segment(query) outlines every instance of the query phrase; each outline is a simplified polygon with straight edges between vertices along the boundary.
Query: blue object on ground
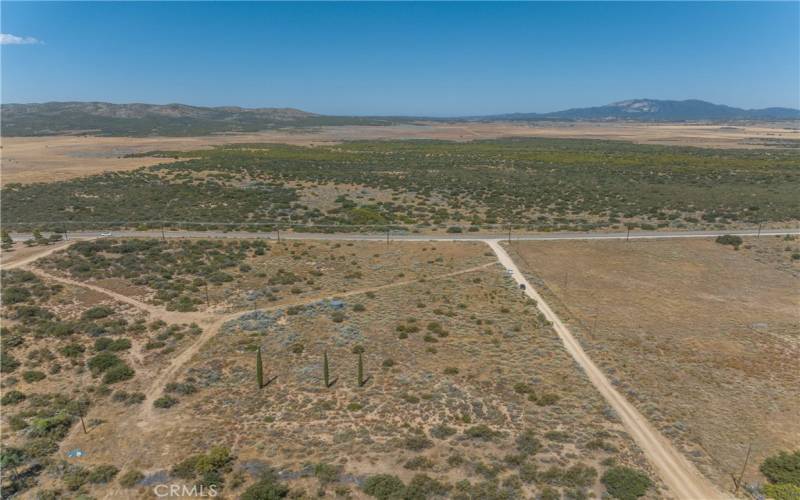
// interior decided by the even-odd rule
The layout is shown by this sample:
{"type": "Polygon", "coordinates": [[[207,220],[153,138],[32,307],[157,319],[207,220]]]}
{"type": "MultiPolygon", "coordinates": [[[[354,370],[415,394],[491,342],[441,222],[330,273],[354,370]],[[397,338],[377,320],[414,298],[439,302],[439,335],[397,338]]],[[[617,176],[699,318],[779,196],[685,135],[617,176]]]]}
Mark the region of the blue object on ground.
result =
{"type": "Polygon", "coordinates": [[[78,458],[82,457],[86,454],[83,450],[79,449],[76,448],[67,452],[67,456],[70,458],[78,458]]]}

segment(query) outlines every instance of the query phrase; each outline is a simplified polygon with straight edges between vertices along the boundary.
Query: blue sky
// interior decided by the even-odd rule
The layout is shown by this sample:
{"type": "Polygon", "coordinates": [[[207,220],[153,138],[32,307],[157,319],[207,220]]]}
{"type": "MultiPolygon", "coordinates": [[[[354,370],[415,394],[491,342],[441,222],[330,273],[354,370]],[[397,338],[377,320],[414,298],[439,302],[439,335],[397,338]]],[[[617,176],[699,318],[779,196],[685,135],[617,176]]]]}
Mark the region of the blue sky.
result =
{"type": "Polygon", "coordinates": [[[800,106],[800,6],[799,2],[629,3],[65,3],[3,3],[2,7],[2,102],[38,102],[56,100],[89,100],[259,107],[286,106],[330,114],[460,115],[559,110],[640,97],[671,99],[698,98],[741,107],[800,106]]]}

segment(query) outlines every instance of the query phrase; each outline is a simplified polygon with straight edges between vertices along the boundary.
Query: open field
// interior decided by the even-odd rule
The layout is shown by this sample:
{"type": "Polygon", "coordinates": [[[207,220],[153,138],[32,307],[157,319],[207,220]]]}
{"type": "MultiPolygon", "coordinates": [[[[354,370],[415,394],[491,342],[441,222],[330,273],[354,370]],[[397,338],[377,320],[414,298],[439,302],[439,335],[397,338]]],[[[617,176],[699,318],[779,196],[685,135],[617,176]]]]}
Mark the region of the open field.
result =
{"type": "MultiPolygon", "coordinates": [[[[279,479],[296,492],[362,497],[376,474],[394,474],[407,484],[406,499],[447,493],[456,498],[509,498],[533,494],[600,495],[604,471],[622,464],[644,472],[655,485],[646,495],[658,497],[659,482],[615,416],[567,354],[551,329],[479,243],[368,243],[296,242],[276,244],[258,256],[258,248],[227,241],[223,247],[201,247],[205,256],[247,249],[242,264],[298,274],[337,253],[370,267],[375,276],[347,286],[336,279],[336,264],[317,295],[277,301],[251,312],[221,311],[170,312],[119,284],[108,291],[88,273],[61,279],[55,262],[75,257],[57,253],[30,271],[5,271],[3,279],[4,314],[3,391],[6,448],[22,450],[22,469],[40,462],[26,477],[44,489],[105,495],[152,497],[151,483],[191,482],[192,476],[225,484],[225,493],[239,494],[270,466],[282,471],[279,479]],[[209,470],[197,473],[189,458],[218,446],[231,451],[209,470]],[[260,390],[255,379],[255,348],[263,350],[265,380],[278,377],[260,390]],[[323,386],[322,354],[328,352],[334,384],[323,386]],[[355,352],[363,349],[365,385],[358,385],[355,352]],[[79,447],[87,455],[67,460],[65,452],[79,447]],[[397,268],[406,268],[407,283],[394,274],[397,268]],[[89,433],[83,434],[78,415],[84,414],[89,433]],[[138,477],[128,487],[122,477],[138,477]],[[141,470],[145,479],[128,473],[141,470]]],[[[111,258],[118,243],[109,241],[108,247],[92,254],[81,242],[70,248],[96,261],[111,258]]],[[[227,297],[250,289],[252,283],[239,276],[224,284],[227,297]]],[[[154,252],[134,242],[127,254],[154,252]]],[[[180,253],[183,241],[162,243],[180,253]]],[[[152,260],[153,271],[166,272],[157,258],[152,260]]],[[[86,269],[85,262],[77,262],[74,270],[86,269]]]]}
{"type": "Polygon", "coordinates": [[[738,251],[710,240],[553,242],[514,242],[509,249],[511,255],[579,339],[584,349],[626,397],[687,456],[722,488],[733,490],[732,476],[740,474],[750,443],[753,451],[744,473],[745,484],[764,481],[757,468],[765,456],[799,448],[800,432],[796,417],[800,409],[800,372],[796,369],[800,353],[800,244],[792,237],[747,238],[738,251]]]}
{"type": "Polygon", "coordinates": [[[307,146],[339,143],[345,141],[427,139],[463,141],[509,137],[528,137],[618,140],[641,144],[652,144],[714,148],[763,148],[789,146],[800,139],[800,127],[792,123],[721,126],[715,125],[616,123],[611,124],[593,123],[464,123],[429,123],[382,126],[332,126],[309,129],[282,129],[249,134],[227,134],[192,137],[105,137],[85,136],[3,137],[0,180],[3,186],[11,183],[54,182],[105,172],[130,170],[163,162],[153,158],[125,158],[128,154],[159,150],[189,151],[227,144],[256,143],[279,143],[307,146]]]}

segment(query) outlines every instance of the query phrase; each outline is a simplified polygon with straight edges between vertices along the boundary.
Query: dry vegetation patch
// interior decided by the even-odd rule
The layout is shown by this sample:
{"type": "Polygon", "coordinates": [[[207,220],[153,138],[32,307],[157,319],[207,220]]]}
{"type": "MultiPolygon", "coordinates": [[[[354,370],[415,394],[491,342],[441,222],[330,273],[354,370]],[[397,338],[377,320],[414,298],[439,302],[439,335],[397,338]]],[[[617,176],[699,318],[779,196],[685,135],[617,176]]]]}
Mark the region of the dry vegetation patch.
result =
{"type": "Polygon", "coordinates": [[[745,475],[745,481],[761,481],[757,466],[767,456],[800,445],[796,414],[800,413],[800,328],[798,324],[798,242],[790,237],[746,239],[738,249],[709,240],[622,241],[513,243],[508,251],[553,304],[587,351],[625,395],[710,477],[725,488],[732,488],[731,475],[739,476],[750,442],[754,448],[745,475]]]}
{"type": "Polygon", "coordinates": [[[130,465],[150,476],[175,478],[176,465],[190,456],[221,445],[237,458],[225,482],[228,493],[239,494],[271,467],[295,494],[377,494],[383,486],[400,484],[379,474],[397,475],[410,498],[430,498],[434,491],[457,498],[512,498],[559,491],[578,497],[603,491],[601,475],[616,463],[647,471],[646,461],[610,410],[564,350],[556,336],[498,267],[433,281],[425,281],[336,300],[322,300],[301,306],[248,312],[224,324],[219,334],[166,387],[153,425],[138,429],[149,450],[145,455],[129,448],[140,441],[112,432],[103,435],[103,444],[76,434],[75,441],[102,460],[128,456],[130,465]],[[259,348],[262,354],[264,387],[258,388],[256,361],[259,348]],[[328,355],[329,387],[325,385],[324,355],[328,355]],[[359,352],[363,361],[362,380],[358,375],[359,352]]]}

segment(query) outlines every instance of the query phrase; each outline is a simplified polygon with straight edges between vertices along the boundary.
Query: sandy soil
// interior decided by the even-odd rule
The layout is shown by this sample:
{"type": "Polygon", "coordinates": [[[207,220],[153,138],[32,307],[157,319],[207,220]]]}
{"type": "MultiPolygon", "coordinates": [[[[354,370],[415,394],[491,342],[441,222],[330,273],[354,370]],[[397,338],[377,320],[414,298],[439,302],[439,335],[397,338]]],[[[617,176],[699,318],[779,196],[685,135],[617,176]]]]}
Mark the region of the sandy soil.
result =
{"type": "Polygon", "coordinates": [[[744,475],[745,482],[763,481],[757,468],[765,457],[800,445],[800,428],[796,416],[800,411],[800,373],[796,368],[800,353],[800,287],[797,261],[792,265],[790,254],[798,249],[797,241],[776,237],[747,240],[739,252],[710,240],[615,242],[610,241],[515,243],[510,253],[578,338],[583,348],[617,388],[707,476],[723,488],[732,489],[731,474],[739,475],[750,443],[753,451],[744,475]]]}
{"type": "Polygon", "coordinates": [[[160,150],[194,150],[225,144],[256,142],[274,142],[301,145],[328,144],[347,140],[416,139],[424,138],[463,141],[504,137],[544,137],[624,140],[637,143],[711,147],[718,148],[752,148],[765,147],[761,140],[800,139],[800,128],[795,124],[764,124],[739,126],[664,124],[543,123],[531,124],[507,123],[476,123],[462,124],[427,123],[418,125],[325,127],[305,130],[279,130],[248,134],[237,134],[191,137],[149,137],[145,138],[64,136],[40,137],[3,137],[0,184],[58,181],[106,171],[128,170],[165,162],[158,158],[123,158],[126,154],[160,150]]]}

